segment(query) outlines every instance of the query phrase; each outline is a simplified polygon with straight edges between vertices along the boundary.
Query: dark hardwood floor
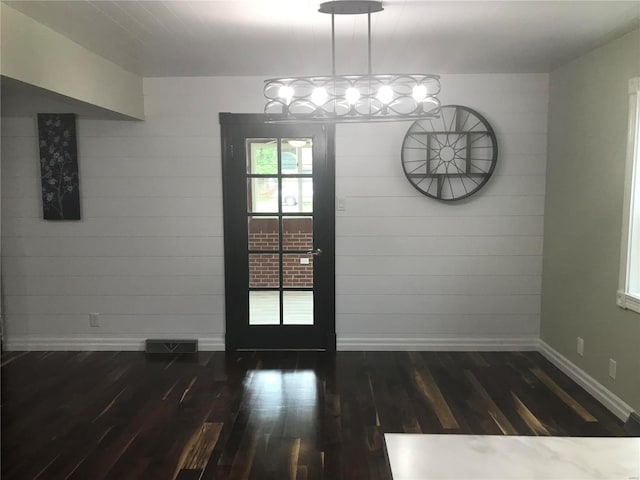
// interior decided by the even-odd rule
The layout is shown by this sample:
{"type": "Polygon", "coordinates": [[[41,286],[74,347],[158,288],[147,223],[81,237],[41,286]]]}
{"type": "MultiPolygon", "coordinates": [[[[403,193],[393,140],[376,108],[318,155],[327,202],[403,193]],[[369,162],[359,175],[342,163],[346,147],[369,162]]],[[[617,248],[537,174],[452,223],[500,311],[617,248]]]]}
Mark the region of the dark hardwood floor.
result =
{"type": "Polygon", "coordinates": [[[2,479],[119,479],[299,479],[389,479],[383,447],[383,433],[390,432],[596,436],[625,436],[621,421],[536,352],[341,352],[336,354],[267,352],[228,355],[221,352],[202,352],[193,357],[152,359],[138,352],[11,352],[2,354],[2,467],[2,479]]]}

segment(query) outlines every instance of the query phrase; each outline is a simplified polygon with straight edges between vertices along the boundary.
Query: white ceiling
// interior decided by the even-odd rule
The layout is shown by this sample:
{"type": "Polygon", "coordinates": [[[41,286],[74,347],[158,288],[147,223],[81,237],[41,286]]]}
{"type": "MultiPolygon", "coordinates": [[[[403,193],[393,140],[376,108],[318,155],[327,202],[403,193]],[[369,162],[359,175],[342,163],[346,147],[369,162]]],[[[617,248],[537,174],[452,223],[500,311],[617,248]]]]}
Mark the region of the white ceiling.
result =
{"type": "MultiPolygon", "coordinates": [[[[253,75],[330,74],[330,16],[316,12],[321,0],[104,1],[49,1],[9,1],[5,3],[130,71],[146,76],[253,75]]],[[[383,12],[372,15],[374,73],[412,72],[429,73],[504,73],[545,72],[640,24],[640,1],[453,1],[385,0],[383,12]]],[[[336,16],[337,73],[362,73],[366,68],[366,16],[336,16]]]]}

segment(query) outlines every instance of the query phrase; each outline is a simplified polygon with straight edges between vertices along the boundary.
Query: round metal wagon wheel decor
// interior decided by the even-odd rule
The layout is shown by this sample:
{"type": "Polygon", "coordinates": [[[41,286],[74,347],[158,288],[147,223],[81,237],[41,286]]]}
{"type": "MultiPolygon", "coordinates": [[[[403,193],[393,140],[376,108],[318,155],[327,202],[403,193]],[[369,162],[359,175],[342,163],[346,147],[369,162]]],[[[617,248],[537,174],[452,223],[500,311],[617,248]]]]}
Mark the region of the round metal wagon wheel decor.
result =
{"type": "Polygon", "coordinates": [[[405,174],[412,186],[425,195],[443,201],[459,200],[470,196],[482,188],[490,178],[496,166],[498,149],[495,133],[486,119],[477,112],[465,106],[448,105],[441,107],[440,118],[419,120],[414,122],[408,130],[403,141],[401,159],[405,174]]]}

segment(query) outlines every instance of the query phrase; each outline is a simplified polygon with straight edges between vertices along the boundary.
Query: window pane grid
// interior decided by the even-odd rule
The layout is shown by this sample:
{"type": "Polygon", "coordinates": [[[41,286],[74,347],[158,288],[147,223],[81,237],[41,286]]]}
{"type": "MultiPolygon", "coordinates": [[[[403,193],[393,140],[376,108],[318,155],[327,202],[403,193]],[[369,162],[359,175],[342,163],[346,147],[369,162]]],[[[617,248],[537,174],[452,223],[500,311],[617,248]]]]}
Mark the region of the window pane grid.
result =
{"type": "Polygon", "coordinates": [[[247,139],[247,200],[248,232],[250,325],[313,325],[313,256],[307,252],[313,248],[313,206],[312,139],[269,138],[265,139],[247,139]]]}

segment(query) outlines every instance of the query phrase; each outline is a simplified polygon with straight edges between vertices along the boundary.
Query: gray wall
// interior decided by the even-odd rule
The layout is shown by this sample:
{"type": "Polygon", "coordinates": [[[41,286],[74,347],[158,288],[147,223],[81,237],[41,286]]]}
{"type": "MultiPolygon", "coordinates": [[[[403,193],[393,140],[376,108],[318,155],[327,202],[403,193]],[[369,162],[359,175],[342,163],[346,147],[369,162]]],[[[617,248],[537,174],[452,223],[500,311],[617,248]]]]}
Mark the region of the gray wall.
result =
{"type": "Polygon", "coordinates": [[[547,181],[544,224],[544,246],[541,333],[542,339],[636,409],[640,411],[640,315],[616,307],[615,296],[618,285],[628,114],[628,80],[640,74],[640,30],[636,30],[550,73],[550,85],[547,181]],[[608,377],[608,358],[617,360],[617,380],[608,377]],[[577,356],[576,349],[576,336],[584,337],[585,344],[584,357],[577,356]]]}
{"type": "MultiPolygon", "coordinates": [[[[145,122],[94,119],[79,114],[78,133],[82,222],[43,222],[34,113],[46,107],[30,95],[4,99],[2,128],[2,250],[5,287],[8,348],[137,349],[146,337],[198,337],[201,348],[222,348],[224,325],[223,228],[218,111],[253,112],[262,110],[262,77],[222,77],[214,78],[145,78],[145,122]],[[88,312],[100,312],[100,328],[89,328],[88,312]]],[[[420,195],[405,179],[400,163],[401,144],[409,123],[339,125],[337,133],[336,193],[346,199],[346,209],[336,213],[336,299],[338,344],[339,348],[425,348],[430,346],[510,348],[537,343],[539,331],[548,87],[547,74],[489,75],[443,75],[442,103],[467,105],[484,114],[496,131],[501,156],[493,178],[479,194],[456,205],[445,205],[420,195]]]]}

